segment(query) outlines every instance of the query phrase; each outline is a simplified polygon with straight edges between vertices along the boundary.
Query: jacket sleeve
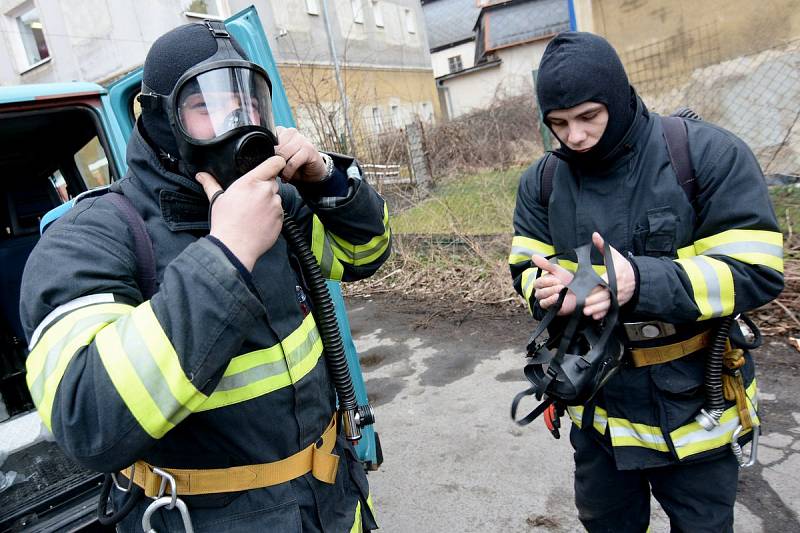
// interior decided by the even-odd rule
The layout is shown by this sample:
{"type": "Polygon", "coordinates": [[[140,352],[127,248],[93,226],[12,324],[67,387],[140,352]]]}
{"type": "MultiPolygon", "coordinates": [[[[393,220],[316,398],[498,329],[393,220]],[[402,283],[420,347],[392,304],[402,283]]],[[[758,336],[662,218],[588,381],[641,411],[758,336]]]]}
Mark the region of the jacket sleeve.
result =
{"type": "Polygon", "coordinates": [[[744,142],[728,132],[712,125],[695,123],[689,121],[689,142],[698,185],[693,242],[677,251],[678,258],[638,256],[634,258],[640,276],[639,296],[635,312],[673,322],[700,321],[752,310],[776,298],[783,288],[783,242],[762,172],[752,152],[744,142]]]}
{"type": "Polygon", "coordinates": [[[347,195],[342,197],[321,197],[313,186],[305,185],[298,189],[288,184],[281,193],[284,200],[284,208],[291,213],[310,241],[312,251],[320,265],[323,273],[330,280],[351,281],[369,277],[384,263],[391,253],[391,236],[388,207],[385,201],[362,177],[361,169],[354,159],[336,154],[332,154],[340,178],[347,180],[347,195]]]}
{"type": "Polygon", "coordinates": [[[514,233],[509,259],[510,268],[515,290],[524,297],[534,318],[540,319],[543,314],[533,296],[536,268],[532,266],[531,256],[536,255],[548,256],[555,253],[550,236],[548,217],[548,208],[540,203],[539,196],[540,179],[543,163],[543,159],[527,169],[520,179],[513,221],[514,233]]]}
{"type": "Polygon", "coordinates": [[[26,266],[21,287],[21,316],[29,341],[26,380],[42,420],[65,451],[78,462],[95,471],[110,472],[129,466],[157,441],[200,406],[212,392],[231,359],[239,350],[247,332],[263,319],[263,307],[219,247],[203,237],[189,245],[167,265],[157,292],[150,300],[143,300],[135,280],[136,265],[132,234],[109,203],[101,198],[83,201],[49,229],[33,251],[26,266]]]}

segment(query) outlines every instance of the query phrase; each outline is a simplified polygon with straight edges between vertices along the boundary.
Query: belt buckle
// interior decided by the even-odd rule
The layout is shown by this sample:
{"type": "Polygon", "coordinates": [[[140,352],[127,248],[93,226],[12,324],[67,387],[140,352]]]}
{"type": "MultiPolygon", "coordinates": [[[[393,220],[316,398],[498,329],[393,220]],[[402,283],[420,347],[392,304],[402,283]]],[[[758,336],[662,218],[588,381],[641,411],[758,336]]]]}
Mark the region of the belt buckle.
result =
{"type": "Polygon", "coordinates": [[[630,322],[622,324],[630,341],[646,341],[673,335],[676,333],[675,325],[669,323],[658,321],[644,321],[640,322],[630,322]]]}

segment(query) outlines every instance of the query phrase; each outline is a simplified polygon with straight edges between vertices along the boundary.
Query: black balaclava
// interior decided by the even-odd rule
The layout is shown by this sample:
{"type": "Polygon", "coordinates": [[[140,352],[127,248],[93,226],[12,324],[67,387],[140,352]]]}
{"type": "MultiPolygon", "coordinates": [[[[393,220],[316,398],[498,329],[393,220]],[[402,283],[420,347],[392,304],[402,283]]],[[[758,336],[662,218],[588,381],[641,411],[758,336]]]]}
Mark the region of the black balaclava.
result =
{"type": "MultiPolygon", "coordinates": [[[[177,27],[157,39],[153,44],[145,60],[143,72],[143,83],[155,93],[169,96],[180,77],[191,68],[217,53],[218,43],[206,25],[195,23],[177,27]]],[[[176,159],[180,158],[176,141],[166,113],[163,109],[150,110],[143,108],[141,118],[147,137],[159,149],[176,159]]],[[[244,60],[249,60],[239,43],[231,35],[230,42],[244,60]]]]}
{"type": "Polygon", "coordinates": [[[582,32],[562,32],[552,39],[546,48],[539,67],[536,86],[538,101],[543,118],[552,110],[571,108],[588,101],[600,102],[607,107],[609,115],[608,125],[600,140],[593,148],[583,154],[570,150],[563,142],[559,152],[577,163],[590,163],[599,161],[607,157],[621,141],[633,123],[636,107],[636,97],[617,53],[605,39],[594,34],[582,32]]]}

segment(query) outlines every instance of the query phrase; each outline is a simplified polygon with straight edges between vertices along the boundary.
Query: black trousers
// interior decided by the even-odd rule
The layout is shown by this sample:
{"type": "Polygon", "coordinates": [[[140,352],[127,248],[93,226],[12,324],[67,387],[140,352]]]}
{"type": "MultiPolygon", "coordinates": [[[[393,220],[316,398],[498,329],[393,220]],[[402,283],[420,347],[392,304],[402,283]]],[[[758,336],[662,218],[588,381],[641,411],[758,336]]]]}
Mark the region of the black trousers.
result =
{"type": "Polygon", "coordinates": [[[573,425],[569,436],[575,452],[575,498],[580,520],[589,533],[611,532],[618,533],[644,533],[648,529],[650,518],[650,492],[662,506],[669,518],[672,532],[706,532],[710,533],[733,532],[733,514],[738,478],[738,464],[732,453],[707,461],[692,464],[676,465],[641,470],[621,471],[617,469],[612,456],[591,436],[573,425]]]}

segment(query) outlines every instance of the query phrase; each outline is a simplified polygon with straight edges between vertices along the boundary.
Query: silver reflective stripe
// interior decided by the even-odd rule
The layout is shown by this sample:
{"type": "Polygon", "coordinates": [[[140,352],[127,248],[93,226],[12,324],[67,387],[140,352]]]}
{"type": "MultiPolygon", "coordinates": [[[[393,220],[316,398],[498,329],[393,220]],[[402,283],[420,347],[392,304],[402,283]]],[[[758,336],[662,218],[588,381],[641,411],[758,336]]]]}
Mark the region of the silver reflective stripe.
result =
{"type": "Polygon", "coordinates": [[[312,327],[308,333],[304,341],[297,347],[288,353],[285,354],[285,356],[290,368],[293,368],[304,360],[312,351],[314,344],[320,339],[317,327],[312,327]]]}
{"type": "Polygon", "coordinates": [[[332,267],[334,259],[333,250],[332,252],[331,246],[330,239],[327,234],[323,231],[324,237],[322,247],[322,258],[320,265],[323,275],[327,277],[330,277],[332,271],[332,267]]]}
{"type": "Polygon", "coordinates": [[[170,390],[169,385],[151,353],[143,340],[143,335],[139,333],[130,315],[120,320],[116,324],[117,331],[126,356],[134,369],[141,382],[165,419],[175,426],[190,414],[190,410],[186,409],[180,401],[174,397],[170,390]]]}
{"type": "Polygon", "coordinates": [[[519,246],[513,246],[511,250],[510,255],[524,255],[531,256],[535,255],[545,257],[546,254],[536,250],[530,248],[519,246]]]}
{"type": "Polygon", "coordinates": [[[711,317],[717,317],[722,315],[723,311],[723,307],[720,283],[716,271],[704,260],[700,258],[689,258],[698,268],[702,273],[705,281],[707,293],[707,301],[712,311],[711,317]]]}
{"type": "Polygon", "coordinates": [[[74,339],[74,333],[78,333],[97,324],[107,323],[119,318],[120,313],[108,313],[99,315],[93,315],[83,319],[74,324],[68,333],[62,337],[62,339],[50,349],[46,356],[44,367],[35,380],[30,386],[31,395],[37,406],[43,398],[44,392],[44,386],[46,381],[52,374],[58,364],[61,353],[67,344],[71,343],[74,339]]]}
{"type": "Polygon", "coordinates": [[[57,320],[63,315],[81,307],[101,303],[114,303],[114,294],[108,293],[83,296],[71,301],[56,308],[47,315],[37,327],[32,335],[29,345],[29,349],[32,350],[46,328],[57,320]]]}
{"type": "Polygon", "coordinates": [[[528,291],[531,286],[531,285],[535,283],[536,277],[534,273],[532,272],[529,276],[525,285],[523,288],[523,295],[525,295],[529,294],[528,291]]]}
{"type": "Polygon", "coordinates": [[[273,362],[262,364],[241,372],[232,375],[224,376],[214,390],[214,392],[230,391],[239,388],[245,387],[251,384],[267,378],[287,373],[288,369],[285,359],[281,359],[273,362]]]}
{"type": "Polygon", "coordinates": [[[386,247],[388,240],[388,235],[386,239],[380,239],[379,242],[369,249],[358,252],[350,250],[346,250],[333,239],[330,239],[330,244],[349,258],[354,261],[360,259],[368,257],[372,255],[382,248],[386,247]]]}
{"type": "MultiPolygon", "coordinates": [[[[717,426],[710,431],[700,428],[695,431],[682,436],[672,441],[675,448],[680,448],[695,443],[711,440],[731,434],[740,423],[739,417],[737,416],[732,419],[717,426]]],[[[750,412],[752,416],[752,410],[750,412]]]]}
{"type": "Polygon", "coordinates": [[[666,441],[663,436],[649,433],[639,433],[633,428],[624,427],[612,424],[609,427],[612,439],[614,438],[629,437],[642,442],[646,442],[654,444],[660,444],[666,446],[666,441]]]}
{"type": "Polygon", "coordinates": [[[740,242],[724,244],[713,247],[702,252],[701,255],[729,255],[759,253],[774,256],[783,259],[783,247],[756,241],[748,241],[746,242],[740,242]]]}

